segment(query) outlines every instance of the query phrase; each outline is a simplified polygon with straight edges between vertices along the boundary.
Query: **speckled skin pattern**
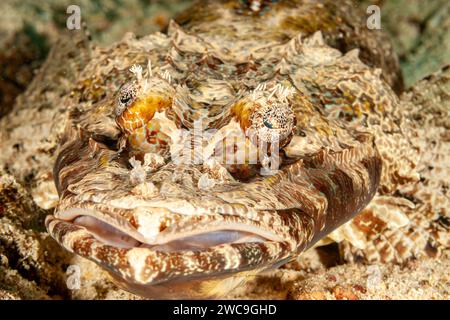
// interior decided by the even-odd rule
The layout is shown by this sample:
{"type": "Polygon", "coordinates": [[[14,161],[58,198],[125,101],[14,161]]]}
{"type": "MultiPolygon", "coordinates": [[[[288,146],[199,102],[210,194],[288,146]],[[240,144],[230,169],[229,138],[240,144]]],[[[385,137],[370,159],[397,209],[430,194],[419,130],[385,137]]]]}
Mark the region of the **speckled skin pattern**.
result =
{"type": "Polygon", "coordinates": [[[257,1],[219,1],[202,3],[202,10],[190,9],[169,26],[166,34],[157,33],[138,39],[130,35],[109,48],[92,48],[83,40],[72,39],[72,48],[54,50],[41,75],[42,79],[53,79],[54,86],[40,92],[31,90],[15,113],[26,112],[26,104],[34,103],[33,108],[50,109],[48,114],[9,132],[2,147],[8,157],[16,151],[18,157],[7,166],[10,171],[30,160],[35,181],[34,196],[43,207],[52,208],[51,164],[59,198],[55,212],[45,220],[48,231],[65,248],[94,261],[108,270],[121,287],[144,296],[160,298],[189,298],[218,297],[260,272],[280,266],[319,242],[338,241],[345,259],[354,260],[402,262],[422,255],[439,256],[449,245],[448,189],[449,159],[448,128],[449,68],[419,84],[413,91],[398,97],[401,87],[397,61],[383,34],[364,28],[364,21],[348,2],[320,1],[257,1]],[[278,144],[279,170],[270,175],[260,174],[266,166],[264,159],[232,165],[221,163],[224,154],[249,150],[259,155],[251,132],[257,132],[268,145],[278,144]],[[68,57],[74,46],[81,54],[72,63],[73,84],[64,79],[54,62],[68,57]],[[203,129],[215,129],[211,135],[183,135],[200,122],[203,129]],[[239,235],[232,240],[216,242],[214,235],[230,231],[239,235]],[[236,142],[221,149],[223,153],[210,151],[227,137],[236,142]],[[187,146],[192,159],[178,153],[182,146],[187,146]],[[187,245],[193,236],[202,245],[187,245]],[[57,108],[48,108],[49,96],[57,108]],[[275,141],[272,129],[277,131],[280,140],[275,141]],[[207,157],[195,157],[201,149],[207,157]],[[212,235],[202,241],[200,234],[212,235]],[[30,138],[30,129],[37,133],[30,138]]]}

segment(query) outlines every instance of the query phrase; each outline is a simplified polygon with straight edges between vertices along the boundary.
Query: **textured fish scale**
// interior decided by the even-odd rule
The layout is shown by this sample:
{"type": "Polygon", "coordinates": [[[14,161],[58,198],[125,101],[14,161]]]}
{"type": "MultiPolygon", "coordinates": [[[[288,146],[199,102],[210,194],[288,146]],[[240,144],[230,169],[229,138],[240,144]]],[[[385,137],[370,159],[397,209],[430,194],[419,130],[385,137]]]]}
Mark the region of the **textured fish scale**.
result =
{"type": "Polygon", "coordinates": [[[340,245],[344,258],[350,261],[366,260],[370,262],[403,262],[413,257],[417,258],[426,256],[439,257],[444,250],[448,250],[450,243],[449,233],[450,223],[449,201],[450,145],[449,131],[450,125],[450,75],[449,68],[445,67],[439,72],[424,79],[402,95],[400,112],[402,132],[408,140],[409,148],[403,151],[403,154],[411,155],[409,159],[415,159],[415,171],[420,178],[397,187],[392,192],[386,193],[382,188],[360,215],[329,236],[337,240],[345,239],[340,245]]]}

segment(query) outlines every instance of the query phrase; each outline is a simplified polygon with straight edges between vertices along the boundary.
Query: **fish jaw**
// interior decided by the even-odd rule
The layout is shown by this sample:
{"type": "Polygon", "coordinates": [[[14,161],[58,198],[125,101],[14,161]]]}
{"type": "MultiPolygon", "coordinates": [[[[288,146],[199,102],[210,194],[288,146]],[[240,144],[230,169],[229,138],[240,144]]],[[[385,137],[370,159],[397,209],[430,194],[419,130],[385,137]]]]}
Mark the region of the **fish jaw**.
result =
{"type": "MultiPolygon", "coordinates": [[[[116,283],[125,290],[150,298],[183,298],[192,299],[221,297],[240,284],[247,281],[262,271],[275,268],[291,259],[292,252],[296,250],[296,241],[288,236],[289,228],[276,222],[275,212],[253,214],[253,220],[239,215],[238,209],[231,215],[210,214],[204,215],[171,213],[166,209],[141,207],[125,210],[116,207],[84,202],[85,203],[71,203],[71,207],[60,206],[53,216],[47,216],[46,223],[48,231],[58,243],[68,250],[93,261],[108,271],[116,283]],[[120,243],[111,241],[112,236],[101,234],[90,224],[86,222],[86,218],[98,220],[98,225],[102,227],[106,224],[128,239],[120,243]],[[269,220],[279,225],[270,228],[264,222],[269,220]],[[223,237],[228,234],[237,234],[233,237],[223,237]],[[223,239],[216,240],[220,234],[223,239]]],[[[198,208],[200,212],[207,208],[198,208]]]]}
{"type": "Polygon", "coordinates": [[[198,249],[198,247],[178,250],[167,246],[155,245],[145,245],[141,243],[126,247],[108,244],[101,240],[88,228],[49,215],[46,220],[47,227],[52,236],[64,247],[68,250],[93,261],[107,270],[117,285],[126,290],[145,297],[156,299],[166,299],[181,298],[190,299],[213,298],[221,297],[240,284],[250,279],[261,271],[278,267],[281,262],[285,263],[291,258],[292,244],[287,241],[255,241],[256,236],[248,242],[227,243],[198,249]]]}

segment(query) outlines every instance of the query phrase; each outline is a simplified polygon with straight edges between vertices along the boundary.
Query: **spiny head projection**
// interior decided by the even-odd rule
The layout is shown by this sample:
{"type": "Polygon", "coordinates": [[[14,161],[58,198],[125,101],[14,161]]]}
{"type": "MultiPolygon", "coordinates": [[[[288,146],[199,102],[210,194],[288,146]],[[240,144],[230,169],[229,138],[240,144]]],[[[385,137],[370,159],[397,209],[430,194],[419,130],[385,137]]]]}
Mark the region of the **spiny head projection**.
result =
{"type": "MultiPolygon", "coordinates": [[[[390,176],[409,178],[407,172],[401,171],[402,163],[388,163],[387,169],[396,172],[381,179],[381,158],[376,144],[381,141],[374,133],[398,130],[397,122],[385,116],[396,111],[397,97],[382,79],[379,71],[361,63],[357,50],[344,53],[327,45],[320,32],[308,37],[301,33],[279,39],[274,37],[240,38],[213,28],[215,33],[203,26],[185,30],[172,22],[167,35],[158,33],[139,39],[129,37],[109,50],[99,51],[80,76],[81,80],[100,74],[97,82],[107,93],[95,101],[74,97],[72,114],[54,168],[60,199],[57,211],[45,221],[49,232],[64,247],[105,267],[122,287],[145,296],[163,298],[194,298],[220,296],[257,273],[280,266],[311,246],[362,210],[375,194],[379,184],[391,185],[390,176]],[[99,71],[100,61],[106,61],[105,71],[99,71]]],[[[262,21],[255,17],[245,20],[240,17],[237,25],[256,33],[262,21]]]]}

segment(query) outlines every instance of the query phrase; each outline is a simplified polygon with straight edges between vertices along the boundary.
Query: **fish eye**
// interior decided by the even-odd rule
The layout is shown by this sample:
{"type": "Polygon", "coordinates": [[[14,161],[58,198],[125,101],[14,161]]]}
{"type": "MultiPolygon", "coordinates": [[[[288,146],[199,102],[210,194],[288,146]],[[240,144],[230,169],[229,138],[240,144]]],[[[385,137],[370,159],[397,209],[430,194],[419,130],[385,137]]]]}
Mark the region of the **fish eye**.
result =
{"type": "Polygon", "coordinates": [[[277,105],[270,108],[266,108],[266,109],[263,115],[263,123],[267,128],[272,129],[278,129],[282,130],[290,126],[292,121],[291,112],[290,108],[281,105],[277,105]]]}
{"type": "Polygon", "coordinates": [[[116,108],[115,110],[116,116],[120,116],[126,108],[130,106],[135,100],[137,96],[137,88],[135,83],[127,83],[120,88],[118,96],[116,108]]]}
{"type": "Polygon", "coordinates": [[[274,103],[265,106],[254,113],[251,120],[253,129],[253,133],[257,136],[259,140],[270,143],[277,141],[282,145],[287,144],[292,136],[295,126],[295,119],[294,112],[287,103],[274,103]]]}

